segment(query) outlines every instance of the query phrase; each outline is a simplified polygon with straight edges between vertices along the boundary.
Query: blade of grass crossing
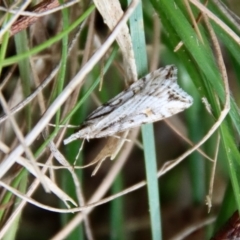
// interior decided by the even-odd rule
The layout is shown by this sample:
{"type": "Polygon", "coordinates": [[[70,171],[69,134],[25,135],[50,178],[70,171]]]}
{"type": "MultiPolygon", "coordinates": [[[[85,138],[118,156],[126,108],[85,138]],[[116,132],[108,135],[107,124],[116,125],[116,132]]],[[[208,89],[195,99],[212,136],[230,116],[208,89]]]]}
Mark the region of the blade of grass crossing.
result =
{"type": "MultiPolygon", "coordinates": [[[[22,86],[23,93],[24,97],[26,97],[30,95],[31,91],[31,78],[32,74],[31,73],[29,60],[27,58],[25,59],[21,59],[18,63],[20,74],[22,86]]],[[[19,32],[21,33],[16,34],[14,38],[16,47],[17,55],[29,51],[28,44],[27,46],[28,42],[26,31],[19,32]]],[[[25,117],[27,125],[27,129],[30,130],[31,128],[31,117],[32,119],[31,112],[31,106],[32,105],[28,104],[25,109],[25,117]]]]}
{"type": "MultiPolygon", "coordinates": [[[[68,45],[68,34],[67,34],[63,37],[62,42],[62,50],[61,65],[57,81],[57,86],[56,90],[57,92],[57,96],[62,91],[66,74],[67,63],[68,45]]],[[[63,22],[63,31],[68,29],[69,27],[69,18],[68,9],[64,9],[62,10],[63,22]]],[[[59,110],[56,114],[56,120],[55,125],[59,124],[60,118],[60,108],[59,110]]],[[[55,94],[54,95],[55,97],[55,94]]]]}
{"type": "MultiPolygon", "coordinates": [[[[152,239],[162,239],[161,227],[160,210],[159,189],[158,184],[157,173],[156,154],[154,136],[153,124],[147,124],[142,127],[142,136],[143,140],[144,152],[146,171],[147,181],[148,197],[148,201],[150,209],[151,231],[152,235],[152,239]]],[[[143,21],[142,6],[141,1],[140,3],[131,17],[129,21],[135,58],[139,76],[146,74],[148,69],[146,48],[144,30],[143,21]]]]}
{"type": "MultiPolygon", "coordinates": [[[[115,240],[122,240],[126,239],[126,234],[124,223],[124,207],[123,209],[124,204],[124,202],[123,204],[124,198],[122,197],[120,198],[118,198],[111,202],[111,216],[110,214],[111,219],[110,224],[111,222],[111,235],[110,239],[115,240]]],[[[115,194],[119,192],[123,189],[123,178],[122,173],[120,173],[115,180],[115,181],[111,189],[112,194],[115,194]]]]}
{"type": "MultiPolygon", "coordinates": [[[[13,240],[17,238],[17,236],[18,228],[21,227],[20,221],[21,219],[21,212],[15,219],[13,223],[11,224],[11,228],[9,230],[3,238],[3,240],[13,240]]],[[[25,193],[27,189],[28,185],[28,174],[25,170],[25,173],[21,175],[19,183],[17,186],[17,187],[20,192],[25,193]]],[[[18,207],[18,204],[21,199],[17,199],[19,200],[15,201],[14,209],[18,207]]]]}
{"type": "MultiPolygon", "coordinates": [[[[9,38],[10,34],[8,30],[3,36],[1,40],[2,41],[0,45],[0,62],[1,63],[1,62],[3,62],[4,61],[7,50],[9,38]]],[[[6,18],[5,22],[7,22],[10,17],[10,15],[7,15],[6,18]]],[[[2,68],[1,64],[0,63],[0,65],[0,75],[2,72],[2,68]]],[[[4,28],[4,23],[3,26],[4,28]]]]}

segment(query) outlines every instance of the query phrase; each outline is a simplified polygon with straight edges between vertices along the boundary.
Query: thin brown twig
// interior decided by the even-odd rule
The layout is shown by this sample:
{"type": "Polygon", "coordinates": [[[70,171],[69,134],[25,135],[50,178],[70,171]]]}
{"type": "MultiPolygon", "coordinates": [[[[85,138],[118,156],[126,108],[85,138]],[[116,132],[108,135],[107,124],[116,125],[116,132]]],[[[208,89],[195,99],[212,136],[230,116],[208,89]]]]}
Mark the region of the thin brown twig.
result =
{"type": "MultiPolygon", "coordinates": [[[[36,12],[32,11],[38,4],[31,8],[30,7],[30,11],[21,11],[20,16],[38,17],[39,18],[58,11],[71,6],[79,2],[81,0],[73,0],[69,1],[60,5],[58,5],[60,6],[52,9],[49,9],[43,12],[36,12]]],[[[16,14],[17,12],[16,10],[10,9],[6,9],[5,7],[1,7],[0,5],[0,11],[8,12],[11,13],[16,14]]],[[[10,6],[13,7],[13,5],[10,6]]]]}
{"type": "MultiPolygon", "coordinates": [[[[223,57],[219,43],[216,35],[209,21],[209,19],[207,15],[205,14],[203,14],[203,18],[210,35],[215,53],[216,54],[217,62],[219,69],[223,78],[224,82],[228,82],[228,80],[226,68],[224,62],[223,57]]],[[[207,197],[208,211],[210,211],[211,207],[212,194],[213,190],[214,176],[216,168],[217,159],[220,141],[220,137],[218,135],[218,139],[217,143],[218,143],[214,159],[215,159],[213,167],[210,181],[209,186],[209,194],[207,197]]],[[[227,93],[229,95],[230,93],[226,91],[226,95],[227,93]]],[[[220,102],[218,105],[220,106],[220,102]]],[[[226,98],[227,100],[227,95],[226,98]]]]}
{"type": "MultiPolygon", "coordinates": [[[[171,122],[170,120],[166,119],[163,121],[179,136],[186,142],[191,146],[194,146],[194,143],[187,138],[187,137],[183,135],[183,133],[178,130],[171,122]]],[[[214,160],[210,157],[202,150],[200,149],[202,148],[198,148],[197,150],[201,155],[207,159],[212,162],[214,162],[214,160]]]]}
{"type": "Polygon", "coordinates": [[[201,2],[194,0],[188,0],[193,4],[200,10],[204,13],[220,27],[238,44],[240,45],[240,37],[231,29],[220,19],[214,14],[204,6],[201,2]]]}
{"type": "Polygon", "coordinates": [[[203,44],[203,39],[199,29],[198,26],[197,21],[195,19],[194,15],[190,6],[188,0],[184,0],[185,5],[189,15],[192,21],[193,28],[194,28],[198,37],[203,44]]]}
{"type": "MultiPolygon", "coordinates": [[[[189,5],[188,0],[185,0],[185,3],[190,16],[191,16],[192,22],[193,22],[192,26],[194,30],[195,28],[198,36],[201,40],[203,42],[202,36],[201,35],[197,24],[201,21],[202,16],[202,12],[199,13],[196,19],[194,17],[192,13],[191,9],[189,5]]],[[[174,52],[177,52],[183,45],[184,44],[183,41],[180,41],[174,49],[174,52]]],[[[208,2],[208,0],[206,0],[204,4],[206,6],[208,2]]]]}
{"type": "Polygon", "coordinates": [[[31,0],[26,0],[25,2],[24,0],[22,4],[17,11],[4,26],[1,30],[0,28],[0,42],[1,42],[3,35],[9,30],[16,20],[21,14],[22,10],[23,12],[31,2],[31,0]]]}
{"type": "MultiPolygon", "coordinates": [[[[11,27],[10,32],[10,36],[12,36],[28,27],[32,24],[36,22],[39,18],[40,17],[32,16],[22,16],[24,17],[20,17],[11,27]]],[[[44,12],[50,9],[52,9],[59,6],[59,1],[57,0],[46,0],[36,5],[32,8],[31,7],[31,11],[38,13],[44,12]]]]}

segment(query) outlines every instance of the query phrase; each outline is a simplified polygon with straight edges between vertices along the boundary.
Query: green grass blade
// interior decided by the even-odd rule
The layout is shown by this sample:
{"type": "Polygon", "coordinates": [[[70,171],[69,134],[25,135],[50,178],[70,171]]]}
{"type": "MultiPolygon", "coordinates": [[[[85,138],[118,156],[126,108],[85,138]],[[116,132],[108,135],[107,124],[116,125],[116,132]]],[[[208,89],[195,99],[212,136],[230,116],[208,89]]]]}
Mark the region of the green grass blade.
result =
{"type": "Polygon", "coordinates": [[[38,46],[33,48],[28,51],[21,54],[10,57],[0,62],[0,67],[2,67],[10,65],[18,62],[24,58],[26,58],[38,53],[43,50],[49,47],[53,44],[60,40],[66,35],[67,35],[73,30],[77,27],[92,13],[96,6],[92,5],[84,12],[85,13],[81,16],[65,30],[58,34],[54,37],[46,41],[42,44],[38,46]]]}
{"type": "MultiPolygon", "coordinates": [[[[178,55],[186,64],[187,70],[192,69],[189,73],[193,72],[193,71],[201,73],[196,84],[201,95],[207,97],[208,100],[212,108],[213,113],[215,117],[219,116],[220,111],[219,106],[216,102],[214,95],[216,93],[223,103],[225,100],[225,94],[220,74],[210,44],[212,43],[204,41],[204,44],[199,41],[197,36],[190,23],[181,10],[181,6],[180,5],[176,7],[176,2],[169,0],[156,1],[152,0],[153,5],[161,17],[164,26],[167,26],[168,31],[170,31],[169,37],[169,41],[176,45],[181,39],[184,44],[184,48],[187,53],[183,53],[183,51],[179,51],[178,55]],[[192,62],[188,62],[190,58],[192,62]]],[[[239,184],[240,180],[236,171],[235,166],[240,164],[240,156],[232,135],[228,129],[231,129],[231,124],[225,120],[222,124],[220,128],[225,151],[229,164],[230,174],[237,203],[239,203],[238,208],[240,210],[239,184]]],[[[231,109],[229,114],[239,134],[240,131],[240,122],[239,113],[233,98],[231,98],[231,109]]],[[[193,77],[192,81],[197,81],[193,77]]],[[[204,36],[204,32],[200,32],[204,36]]]]}
{"type": "MultiPolygon", "coordinates": [[[[24,98],[30,95],[31,91],[31,80],[32,72],[31,74],[29,59],[25,58],[26,59],[23,59],[18,62],[20,74],[21,82],[23,84],[21,84],[23,91],[24,98]]],[[[23,31],[15,35],[14,40],[15,38],[15,42],[17,53],[17,55],[21,55],[22,53],[30,51],[29,50],[28,45],[28,41],[27,36],[25,31],[23,31]]],[[[31,112],[31,106],[32,105],[28,104],[25,109],[27,127],[29,131],[31,128],[31,123],[32,119],[31,112]]]]}
{"type": "MultiPolygon", "coordinates": [[[[150,211],[151,228],[152,238],[156,240],[161,238],[162,235],[161,230],[160,206],[159,191],[157,173],[157,164],[155,144],[153,126],[153,124],[147,124],[142,127],[142,134],[144,150],[144,155],[146,171],[147,183],[148,196],[148,200],[150,211]]],[[[142,4],[139,4],[135,11],[132,15],[130,19],[130,27],[135,58],[139,76],[146,74],[148,69],[145,39],[144,30],[143,32],[144,27],[143,25],[142,4]]]]}

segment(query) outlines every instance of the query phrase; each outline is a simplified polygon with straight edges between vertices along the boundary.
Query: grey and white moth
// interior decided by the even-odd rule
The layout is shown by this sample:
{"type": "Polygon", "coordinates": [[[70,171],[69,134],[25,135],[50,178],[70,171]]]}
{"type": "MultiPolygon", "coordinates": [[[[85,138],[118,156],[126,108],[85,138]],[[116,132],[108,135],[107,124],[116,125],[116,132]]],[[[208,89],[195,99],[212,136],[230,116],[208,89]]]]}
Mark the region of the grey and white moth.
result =
{"type": "Polygon", "coordinates": [[[182,90],[177,83],[177,68],[171,64],[167,66],[156,70],[137,81],[132,84],[129,88],[122,92],[112,99],[98,108],[90,114],[80,127],[80,130],[64,140],[64,144],[67,144],[79,138],[86,139],[106,137],[115,135],[117,133],[137,127],[143,124],[158,121],[171,116],[180,112],[191,106],[193,102],[192,97],[182,90]]]}

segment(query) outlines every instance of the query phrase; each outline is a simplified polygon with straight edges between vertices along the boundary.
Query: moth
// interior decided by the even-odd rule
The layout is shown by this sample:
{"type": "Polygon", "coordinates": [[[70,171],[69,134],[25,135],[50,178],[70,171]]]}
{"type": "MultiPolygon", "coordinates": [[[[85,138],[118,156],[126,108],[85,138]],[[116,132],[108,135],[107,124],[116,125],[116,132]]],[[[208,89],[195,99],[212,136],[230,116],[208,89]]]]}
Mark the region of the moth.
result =
{"type": "Polygon", "coordinates": [[[64,140],[64,144],[67,144],[75,140],[80,138],[84,139],[99,138],[116,135],[117,133],[137,127],[143,124],[150,123],[167,118],[184,110],[191,106],[193,102],[192,97],[182,90],[177,83],[177,68],[171,64],[152,72],[130,85],[130,87],[113,98],[98,108],[90,114],[80,127],[79,131],[73,134],[64,140]]]}

